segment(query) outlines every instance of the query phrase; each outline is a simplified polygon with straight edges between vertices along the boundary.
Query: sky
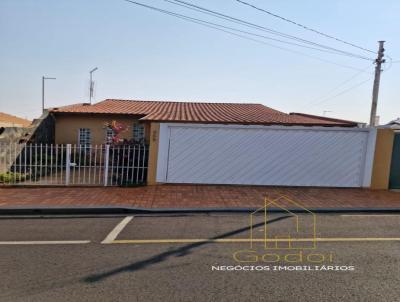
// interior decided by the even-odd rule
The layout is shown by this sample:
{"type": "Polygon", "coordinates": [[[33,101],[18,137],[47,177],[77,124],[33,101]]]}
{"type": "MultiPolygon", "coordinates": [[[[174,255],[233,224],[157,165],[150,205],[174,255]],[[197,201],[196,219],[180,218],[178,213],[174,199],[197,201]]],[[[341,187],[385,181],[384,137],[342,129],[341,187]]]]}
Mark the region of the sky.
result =
{"type": "MultiPolygon", "coordinates": [[[[46,81],[45,108],[89,101],[89,69],[99,67],[94,74],[95,86],[94,103],[109,98],[150,100],[260,103],[284,112],[300,112],[365,122],[369,121],[374,66],[372,61],[309,49],[258,38],[271,46],[212,29],[138,6],[123,0],[0,0],[0,111],[31,119],[41,115],[41,76],[56,77],[56,79],[46,81]]],[[[378,48],[377,40],[385,40],[385,53],[394,61],[400,60],[400,1],[344,0],[327,1],[313,0],[296,1],[292,0],[245,0],[255,5],[319,31],[374,51],[378,48]]],[[[373,59],[374,54],[322,36],[241,4],[234,0],[186,0],[186,1],[287,34],[373,59]]],[[[400,116],[400,62],[389,64],[388,57],[382,74],[378,108],[381,123],[386,123],[400,116]]],[[[283,38],[215,18],[174,5],[163,0],[136,0],[138,2],[277,39],[283,38]]]]}

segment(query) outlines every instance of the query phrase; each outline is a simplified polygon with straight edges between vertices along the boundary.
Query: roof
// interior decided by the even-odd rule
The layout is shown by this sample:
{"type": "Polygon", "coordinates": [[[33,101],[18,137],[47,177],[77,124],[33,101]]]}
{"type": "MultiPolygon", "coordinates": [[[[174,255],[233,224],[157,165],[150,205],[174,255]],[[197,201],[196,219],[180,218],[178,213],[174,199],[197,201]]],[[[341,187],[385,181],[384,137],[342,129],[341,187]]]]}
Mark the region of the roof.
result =
{"type": "Polygon", "coordinates": [[[295,116],[299,116],[305,118],[309,118],[313,120],[319,120],[322,122],[327,122],[340,123],[347,124],[355,126],[357,126],[360,124],[364,124],[364,123],[352,121],[341,119],[333,118],[322,116],[313,115],[309,114],[292,112],[290,115],[295,116]]]}
{"type": "Polygon", "coordinates": [[[0,126],[7,126],[11,127],[15,126],[24,127],[28,127],[31,123],[31,121],[26,119],[22,118],[12,115],[6,113],[0,112],[0,126]]]}
{"type": "Polygon", "coordinates": [[[217,103],[183,102],[153,101],[126,100],[108,99],[92,105],[83,103],[56,108],[49,110],[53,113],[90,114],[106,114],[137,115],[141,121],[168,122],[205,123],[242,124],[250,124],[271,125],[275,124],[294,125],[344,126],[351,127],[357,126],[357,123],[299,114],[287,114],[283,112],[275,110],[261,104],[239,103],[217,103]]]}
{"type": "Polygon", "coordinates": [[[388,123],[384,125],[378,126],[378,128],[387,128],[395,130],[399,130],[400,128],[400,118],[396,118],[398,119],[393,120],[388,123]]]}
{"type": "Polygon", "coordinates": [[[392,120],[392,121],[387,124],[389,125],[400,125],[400,118],[396,118],[398,119],[392,120]]]}

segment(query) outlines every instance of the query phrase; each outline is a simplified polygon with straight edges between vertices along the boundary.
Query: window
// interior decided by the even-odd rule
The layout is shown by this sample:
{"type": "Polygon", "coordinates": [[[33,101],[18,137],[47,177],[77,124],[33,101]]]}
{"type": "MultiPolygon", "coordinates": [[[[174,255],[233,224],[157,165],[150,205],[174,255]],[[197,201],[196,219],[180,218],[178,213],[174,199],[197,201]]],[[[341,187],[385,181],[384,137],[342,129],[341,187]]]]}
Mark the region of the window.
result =
{"type": "Polygon", "coordinates": [[[133,140],[137,142],[141,142],[143,141],[145,137],[145,133],[144,126],[143,124],[139,124],[137,123],[133,125],[133,140]]]}
{"type": "Polygon", "coordinates": [[[109,127],[107,127],[106,130],[105,138],[105,142],[108,144],[112,143],[112,140],[114,136],[115,135],[114,130],[109,127]]]}
{"type": "Polygon", "coordinates": [[[79,145],[90,145],[91,143],[91,130],[88,128],[79,128],[79,138],[78,136],[79,141],[79,145]]]}

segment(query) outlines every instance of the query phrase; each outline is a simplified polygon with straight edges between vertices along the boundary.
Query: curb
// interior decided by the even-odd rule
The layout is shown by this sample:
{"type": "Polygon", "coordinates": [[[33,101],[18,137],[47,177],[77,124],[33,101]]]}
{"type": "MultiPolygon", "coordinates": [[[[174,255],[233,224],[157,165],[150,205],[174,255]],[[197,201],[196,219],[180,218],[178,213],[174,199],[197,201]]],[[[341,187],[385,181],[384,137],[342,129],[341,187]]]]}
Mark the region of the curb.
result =
{"type": "MultiPolygon", "coordinates": [[[[33,215],[113,215],[136,214],[179,214],[214,213],[246,213],[253,212],[260,208],[255,208],[251,207],[247,208],[147,208],[125,207],[108,207],[38,207],[0,208],[0,216],[5,216],[10,215],[14,216],[33,215]]],[[[377,213],[381,214],[386,213],[400,213],[400,208],[309,208],[308,210],[314,213],[328,214],[331,213],[377,213]]],[[[287,211],[280,208],[272,208],[268,211],[276,213],[286,213],[289,211],[295,213],[308,213],[308,211],[304,209],[294,208],[288,208],[287,211]]]]}

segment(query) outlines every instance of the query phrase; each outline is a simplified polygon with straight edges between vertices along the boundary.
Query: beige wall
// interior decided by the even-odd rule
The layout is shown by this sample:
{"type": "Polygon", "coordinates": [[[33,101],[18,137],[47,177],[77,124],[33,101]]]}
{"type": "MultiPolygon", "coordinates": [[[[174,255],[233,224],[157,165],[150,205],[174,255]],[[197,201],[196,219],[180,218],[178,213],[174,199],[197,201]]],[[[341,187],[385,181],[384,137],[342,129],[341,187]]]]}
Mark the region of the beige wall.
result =
{"type": "MultiPolygon", "coordinates": [[[[92,139],[91,144],[101,144],[105,143],[106,128],[103,124],[115,121],[125,124],[129,127],[127,131],[122,133],[120,138],[131,139],[133,135],[132,125],[137,121],[137,117],[124,115],[107,115],[85,114],[57,114],[55,117],[55,143],[60,144],[78,144],[78,134],[79,128],[87,128],[91,129],[91,137],[92,139]]],[[[146,141],[149,142],[150,124],[145,124],[145,131],[146,141]]]]}
{"type": "Polygon", "coordinates": [[[388,189],[389,185],[389,181],[391,161],[392,153],[394,138],[394,131],[391,129],[377,129],[376,145],[375,150],[373,166],[371,182],[370,189],[388,189]]]}

